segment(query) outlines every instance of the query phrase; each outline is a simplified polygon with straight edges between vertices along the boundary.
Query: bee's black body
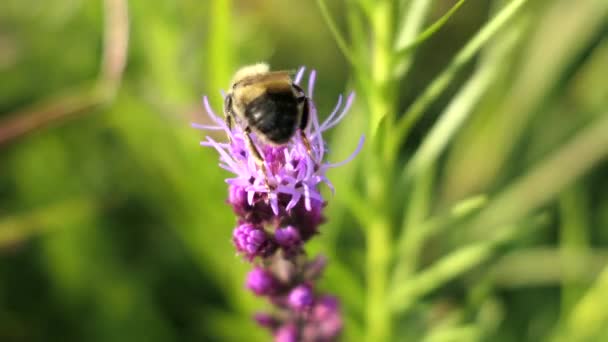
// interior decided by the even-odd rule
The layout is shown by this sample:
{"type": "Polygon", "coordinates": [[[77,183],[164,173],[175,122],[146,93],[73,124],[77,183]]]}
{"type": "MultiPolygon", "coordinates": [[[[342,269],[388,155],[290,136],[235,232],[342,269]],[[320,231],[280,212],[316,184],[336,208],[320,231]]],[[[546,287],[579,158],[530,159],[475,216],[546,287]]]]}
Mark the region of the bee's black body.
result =
{"type": "Polygon", "coordinates": [[[245,106],[244,115],[250,127],[262,134],[265,139],[274,144],[280,145],[288,142],[293,135],[300,124],[303,98],[296,98],[290,88],[289,91],[274,93],[267,92],[259,96],[245,106]]]}
{"type": "Polygon", "coordinates": [[[302,139],[310,154],[310,145],[304,132],[309,120],[309,101],[304,92],[298,85],[294,84],[288,72],[284,71],[278,71],[270,72],[267,64],[259,64],[242,68],[237,72],[233,80],[230,90],[225,98],[224,111],[229,129],[234,121],[238,121],[244,130],[246,142],[252,154],[262,168],[264,164],[262,157],[248,133],[254,132],[261,141],[273,145],[285,145],[300,129],[302,139]]]}

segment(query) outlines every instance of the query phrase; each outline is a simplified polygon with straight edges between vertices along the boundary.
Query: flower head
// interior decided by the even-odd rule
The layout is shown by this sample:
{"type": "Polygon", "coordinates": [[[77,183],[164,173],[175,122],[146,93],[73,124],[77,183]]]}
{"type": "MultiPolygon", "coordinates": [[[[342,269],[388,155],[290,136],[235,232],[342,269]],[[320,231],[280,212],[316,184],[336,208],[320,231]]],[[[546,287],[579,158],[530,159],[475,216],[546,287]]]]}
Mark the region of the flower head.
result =
{"type": "Polygon", "coordinates": [[[300,234],[298,229],[293,226],[286,226],[288,227],[277,229],[275,232],[275,239],[278,244],[284,248],[290,249],[299,247],[301,243],[301,239],[300,234]]]}
{"type": "Polygon", "coordinates": [[[314,301],[314,294],[311,287],[308,285],[300,285],[291,290],[288,296],[288,302],[290,306],[296,310],[301,311],[310,307],[311,307],[314,301]]]}
{"type": "MultiPolygon", "coordinates": [[[[318,233],[320,224],[325,221],[323,210],[326,203],[320,191],[321,184],[327,185],[333,192],[333,188],[325,174],[327,170],[350,161],[362,148],[363,136],[353,154],[343,162],[331,164],[324,160],[327,149],[322,133],[336,125],[346,115],[355,95],[349,95],[344,106],[341,96],[335,109],[323,123],[319,123],[316,109],[312,101],[315,76],[314,70],[309,77],[307,94],[310,108],[308,128],[292,137],[288,143],[278,146],[267,145],[253,133],[246,133],[239,125],[229,128],[220,117],[213,113],[206,96],[204,102],[207,113],[215,125],[193,125],[198,128],[209,130],[223,130],[228,137],[228,142],[219,142],[208,136],[202,145],[212,147],[220,154],[220,166],[233,175],[225,181],[229,184],[228,201],[237,217],[238,224],[234,230],[232,239],[237,251],[256,266],[247,276],[246,287],[259,296],[266,296],[278,312],[274,314],[257,313],[255,318],[258,323],[271,331],[276,341],[284,342],[297,341],[334,341],[343,327],[337,300],[332,297],[318,295],[314,288],[315,281],[321,276],[326,264],[324,256],[309,260],[304,250],[304,244],[318,233]],[[263,158],[263,165],[256,159],[247,143],[245,134],[250,134],[250,138],[263,158]]],[[[303,74],[302,68],[293,82],[299,84],[303,74]]]]}
{"type": "Polygon", "coordinates": [[[267,295],[272,293],[276,290],[277,282],[273,276],[273,275],[268,272],[260,267],[257,267],[250,271],[247,277],[246,286],[251,290],[257,295],[267,295]]]}
{"type": "MultiPolygon", "coordinates": [[[[336,125],[346,114],[354,99],[354,93],[350,93],[343,108],[341,95],[334,110],[323,123],[319,124],[316,108],[311,100],[310,123],[304,132],[310,142],[310,151],[297,133],[288,144],[280,146],[267,145],[254,133],[250,133],[253,143],[257,146],[264,160],[264,169],[258,166],[245,141],[244,132],[239,126],[229,129],[222,119],[211,109],[207,97],[202,100],[209,116],[216,126],[194,124],[193,127],[210,130],[224,130],[229,138],[230,143],[221,143],[208,136],[200,145],[214,147],[220,155],[220,166],[235,175],[225,181],[231,186],[231,203],[238,215],[244,215],[261,200],[264,203],[268,203],[274,215],[279,215],[281,210],[290,211],[302,200],[307,211],[313,211],[313,204],[320,207],[324,202],[318,186],[323,183],[334,189],[325,174],[328,169],[339,166],[351,160],[359,151],[363,144],[363,136],[352,155],[344,161],[334,164],[324,162],[326,148],[322,133],[336,125]],[[280,200],[287,201],[286,205],[280,205],[280,200]]],[[[309,79],[308,97],[312,99],[315,77],[314,70],[309,79]]],[[[299,83],[303,72],[301,70],[294,82],[299,83]]]]}
{"type": "Polygon", "coordinates": [[[298,330],[296,324],[292,323],[283,326],[278,329],[275,334],[275,342],[297,342],[298,340],[298,330]]]}
{"type": "Polygon", "coordinates": [[[329,296],[325,296],[317,300],[317,301],[312,309],[312,313],[309,324],[303,330],[304,340],[309,341],[331,341],[335,340],[342,330],[343,324],[339,309],[339,302],[335,297],[329,296]]]}
{"type": "Polygon", "coordinates": [[[233,232],[233,241],[238,251],[242,253],[250,259],[252,259],[257,256],[263,256],[271,254],[275,246],[273,242],[262,228],[250,223],[245,223],[238,226],[233,232]]]}

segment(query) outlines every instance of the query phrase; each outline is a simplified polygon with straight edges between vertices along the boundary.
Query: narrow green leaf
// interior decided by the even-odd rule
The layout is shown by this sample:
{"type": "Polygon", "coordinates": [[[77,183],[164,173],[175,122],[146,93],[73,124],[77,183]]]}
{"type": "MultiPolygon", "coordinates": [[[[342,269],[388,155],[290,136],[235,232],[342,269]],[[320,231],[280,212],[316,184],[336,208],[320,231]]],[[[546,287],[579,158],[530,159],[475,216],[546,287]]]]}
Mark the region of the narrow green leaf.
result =
{"type": "Polygon", "coordinates": [[[509,23],[512,18],[516,15],[526,2],[528,0],[513,0],[505,7],[489,22],[461,49],[442,73],[438,75],[402,116],[397,125],[396,129],[395,138],[401,140],[405,137],[411,128],[418,120],[427,108],[447,87],[457,74],[475,55],[490,39],[509,23]]]}
{"type": "Polygon", "coordinates": [[[422,296],[437,288],[456,277],[478,265],[488,259],[494,253],[495,242],[482,242],[463,247],[456,251],[446,256],[405,283],[396,284],[389,296],[389,300],[388,304],[393,312],[400,313],[407,310],[422,296]]]}
{"type": "MultiPolygon", "coordinates": [[[[471,232],[485,238],[489,232],[488,228],[516,220],[523,217],[533,210],[549,201],[567,185],[582,175],[608,155],[608,112],[590,124],[562,147],[522,177],[509,186],[493,200],[490,204],[471,224],[471,232]]],[[[494,235],[498,230],[491,230],[494,235]]]]}
{"type": "Polygon", "coordinates": [[[459,0],[456,4],[441,17],[416,37],[413,41],[409,42],[404,46],[398,48],[395,58],[400,59],[406,57],[416,47],[431,37],[442,28],[456,11],[463,5],[466,0],[459,0]]]}
{"type": "Polygon", "coordinates": [[[325,0],[317,0],[317,3],[321,12],[323,18],[327,25],[339,48],[345,57],[354,67],[358,67],[359,63],[357,62],[357,58],[355,57],[351,48],[346,41],[343,35],[338,28],[336,23],[329,10],[327,7],[325,0]]]}

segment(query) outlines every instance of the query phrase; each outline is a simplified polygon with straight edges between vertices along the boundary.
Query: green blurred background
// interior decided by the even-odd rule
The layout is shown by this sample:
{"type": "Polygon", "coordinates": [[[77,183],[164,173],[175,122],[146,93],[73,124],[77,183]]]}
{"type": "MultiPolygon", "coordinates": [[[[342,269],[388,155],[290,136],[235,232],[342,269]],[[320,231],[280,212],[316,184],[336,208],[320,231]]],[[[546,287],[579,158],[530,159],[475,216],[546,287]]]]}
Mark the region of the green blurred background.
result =
{"type": "MultiPolygon", "coordinates": [[[[252,312],[267,305],[244,290],[243,279],[249,265],[236,256],[230,238],[235,219],[226,203],[226,174],[217,167],[217,154],[198,145],[202,135],[188,124],[206,121],[201,104],[202,94],[208,94],[219,111],[220,95],[237,66],[267,60],[275,69],[294,69],[302,65],[319,70],[315,98],[321,117],[328,114],[338,95],[355,88],[348,65],[335,44],[314,1],[208,0],[151,1],[89,0],[1,0],[0,9],[0,341],[255,341],[269,338],[250,321],[252,312]]],[[[431,211],[445,209],[472,194],[497,192],[571,138],[579,128],[608,113],[608,26],[603,1],[533,0],[513,25],[517,30],[500,38],[515,46],[497,69],[495,80],[439,163],[431,211]]],[[[460,340],[540,341],[569,319],[565,316],[584,294],[608,260],[608,165],[605,161],[566,188],[559,188],[539,213],[543,222],[510,243],[498,257],[436,290],[403,321],[402,337],[423,335],[454,318],[482,332],[460,340]],[[570,269],[560,262],[564,248],[575,252],[570,269]]],[[[338,189],[327,211],[329,221],[309,250],[330,256],[330,267],[320,287],[343,298],[347,329],[344,340],[357,340],[363,325],[364,280],[361,267],[365,246],[361,233],[346,207],[350,177],[359,166],[356,162],[329,175],[338,189]]],[[[400,84],[400,107],[404,109],[494,11],[494,1],[470,0],[417,52],[412,71],[400,84]]],[[[367,132],[366,104],[361,100],[331,138],[331,161],[341,160],[353,149],[360,134],[367,132]]],[[[418,146],[436,117],[474,70],[471,62],[416,126],[402,153],[405,159],[418,146]]],[[[454,246],[464,243],[460,234],[445,232],[430,240],[421,261],[427,264],[454,246]]],[[[607,336],[608,296],[587,312],[606,324],[596,336],[607,336]]],[[[443,15],[455,1],[436,1],[428,21],[443,15]]],[[[343,2],[329,2],[341,26],[348,25],[343,2]]],[[[550,186],[551,178],[525,189],[531,197],[550,186]]],[[[563,162],[555,174],[565,173],[579,161],[563,162]]]]}

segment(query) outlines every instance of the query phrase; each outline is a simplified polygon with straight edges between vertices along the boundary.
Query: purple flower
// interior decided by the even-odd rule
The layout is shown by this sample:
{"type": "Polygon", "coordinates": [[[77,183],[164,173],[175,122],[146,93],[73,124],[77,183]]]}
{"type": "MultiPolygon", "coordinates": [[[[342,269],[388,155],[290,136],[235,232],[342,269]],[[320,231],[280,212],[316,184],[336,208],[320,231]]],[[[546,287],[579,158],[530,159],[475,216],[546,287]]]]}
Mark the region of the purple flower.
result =
{"type": "Polygon", "coordinates": [[[243,187],[230,185],[229,188],[229,194],[228,203],[231,204],[236,215],[240,217],[243,221],[261,224],[272,219],[274,215],[270,206],[259,194],[255,195],[253,201],[253,205],[250,204],[247,198],[248,194],[243,187]]]}
{"type": "MultiPolygon", "coordinates": [[[[310,260],[304,250],[304,244],[319,232],[319,226],[326,220],[322,212],[327,203],[320,193],[320,184],[326,184],[333,193],[333,188],[325,174],[328,169],[339,166],[351,160],[362,148],[363,136],[352,155],[343,162],[332,164],[324,160],[327,150],[322,133],[336,125],[346,114],[354,98],[354,93],[349,95],[343,108],[341,95],[334,110],[323,123],[319,123],[315,106],[312,100],[315,77],[314,70],[309,77],[307,94],[310,106],[309,126],[303,132],[310,144],[309,149],[298,133],[287,143],[280,146],[267,145],[252,132],[251,139],[264,158],[264,167],[259,166],[246,144],[243,130],[238,124],[229,130],[222,117],[216,115],[210,107],[207,97],[204,97],[204,106],[214,125],[193,124],[196,128],[225,131],[229,142],[219,142],[208,136],[200,145],[213,147],[220,154],[220,166],[233,175],[225,181],[229,184],[228,201],[237,217],[238,224],[233,233],[233,242],[238,252],[251,262],[260,260],[247,277],[246,287],[259,296],[266,296],[270,303],[274,305],[276,312],[272,314],[258,313],[254,319],[262,326],[270,330],[277,342],[306,341],[335,341],[342,329],[342,321],[337,300],[333,297],[316,295],[314,283],[321,276],[327,261],[321,256],[310,260]]],[[[304,71],[302,67],[293,82],[299,84],[304,71]]]]}
{"type": "Polygon", "coordinates": [[[298,330],[296,325],[292,323],[290,323],[281,327],[276,331],[274,341],[277,342],[298,342],[298,330]]]}
{"type": "Polygon", "coordinates": [[[266,233],[262,228],[250,223],[245,223],[238,226],[233,232],[233,241],[238,251],[242,253],[251,260],[256,256],[261,256],[268,255],[273,249],[273,244],[266,233]]]}
{"type": "Polygon", "coordinates": [[[266,295],[270,294],[276,290],[277,283],[273,275],[258,266],[248,273],[246,284],[247,288],[249,289],[257,295],[266,295]]]}
{"type": "Polygon", "coordinates": [[[300,246],[301,241],[300,234],[297,228],[293,226],[288,226],[285,228],[281,228],[276,230],[275,235],[275,239],[278,244],[283,247],[289,249],[300,246]]]}
{"type": "MultiPolygon", "coordinates": [[[[235,127],[231,130],[226,126],[223,119],[214,113],[210,106],[206,95],[203,101],[208,115],[216,125],[207,125],[193,124],[194,127],[209,130],[224,130],[230,139],[231,143],[219,143],[209,136],[200,145],[214,147],[220,155],[220,166],[235,175],[227,180],[227,183],[246,192],[247,203],[250,207],[255,205],[256,194],[265,202],[269,203],[273,213],[278,216],[281,209],[289,212],[302,200],[306,210],[312,211],[314,201],[317,205],[322,205],[324,201],[319,191],[319,185],[323,183],[329,186],[333,192],[333,187],[325,175],[328,169],[342,165],[351,160],[360,151],[364,140],[362,136],[354,153],[344,161],[333,164],[323,162],[326,151],[325,143],[322,136],[323,132],[335,126],[346,114],[354,99],[354,93],[351,93],[341,111],[342,101],[341,95],[335,109],[323,123],[319,124],[316,108],[311,100],[310,123],[304,132],[310,141],[311,153],[308,153],[307,148],[298,134],[286,145],[275,147],[265,145],[255,134],[251,134],[254,144],[260,148],[265,162],[266,174],[258,166],[246,146],[242,129],[235,127]],[[279,206],[279,199],[282,195],[287,195],[288,201],[285,206],[279,206]]],[[[310,75],[308,97],[312,100],[315,75],[314,70],[310,75]]],[[[245,209],[242,202],[238,202],[235,211],[240,211],[245,209]]],[[[300,76],[295,79],[298,84],[300,76]]],[[[232,188],[231,193],[238,190],[232,188]]]]}
{"type": "Polygon", "coordinates": [[[276,330],[280,323],[278,319],[275,317],[266,313],[263,313],[259,312],[254,315],[254,320],[261,326],[267,328],[271,330],[276,330]]]}
{"type": "Polygon", "coordinates": [[[305,269],[303,273],[305,279],[310,281],[315,280],[320,277],[325,268],[327,264],[327,258],[321,255],[319,255],[314,259],[306,264],[305,269]]]}
{"type": "Polygon", "coordinates": [[[301,311],[311,307],[314,301],[314,294],[310,286],[306,285],[299,285],[290,292],[288,296],[288,302],[291,307],[298,311],[301,311]]]}
{"type": "Polygon", "coordinates": [[[312,309],[312,313],[309,324],[303,329],[303,340],[308,341],[333,341],[340,335],[343,325],[342,319],[339,310],[339,304],[337,298],[330,296],[325,296],[317,300],[317,301],[312,309]]]}

